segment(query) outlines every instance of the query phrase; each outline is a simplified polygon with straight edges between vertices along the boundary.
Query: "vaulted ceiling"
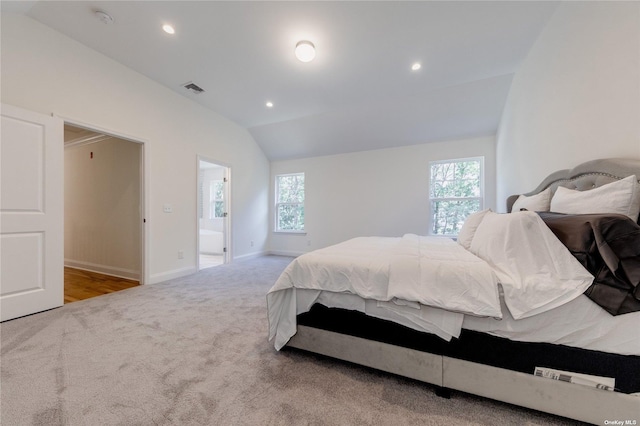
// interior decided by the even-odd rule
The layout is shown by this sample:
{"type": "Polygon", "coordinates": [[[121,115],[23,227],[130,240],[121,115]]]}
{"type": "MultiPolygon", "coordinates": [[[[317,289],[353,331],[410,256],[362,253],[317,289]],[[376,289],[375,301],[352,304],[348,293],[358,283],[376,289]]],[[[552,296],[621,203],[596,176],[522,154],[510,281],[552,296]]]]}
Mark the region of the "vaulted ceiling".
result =
{"type": "MultiPolygon", "coordinates": [[[[411,1],[295,2],[191,1],[42,1],[13,4],[14,8],[245,127],[271,160],[333,154],[495,134],[513,76],[555,9],[557,2],[411,1]],[[304,64],[294,57],[294,46],[300,39],[314,42],[317,53],[315,60],[304,64]],[[192,81],[206,91],[195,95],[181,86],[192,81]],[[94,13],[99,10],[109,13],[114,23],[104,24],[94,13]],[[163,32],[161,26],[168,23],[175,27],[174,36],[163,32]],[[410,69],[416,61],[423,66],[415,72],[410,69]]],[[[2,1],[3,12],[12,8],[11,2],[2,1]]]]}

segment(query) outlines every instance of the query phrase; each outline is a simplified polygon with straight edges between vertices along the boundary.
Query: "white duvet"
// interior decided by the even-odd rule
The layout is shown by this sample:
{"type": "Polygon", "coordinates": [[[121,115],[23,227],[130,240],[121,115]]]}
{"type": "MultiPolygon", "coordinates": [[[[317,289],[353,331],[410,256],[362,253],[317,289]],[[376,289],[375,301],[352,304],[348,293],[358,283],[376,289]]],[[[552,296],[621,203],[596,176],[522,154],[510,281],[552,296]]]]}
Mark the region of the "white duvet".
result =
{"type": "Polygon", "coordinates": [[[425,305],[473,315],[500,318],[501,314],[496,275],[488,264],[468,251],[451,239],[436,237],[426,237],[408,234],[398,241],[389,257],[389,284],[387,290],[387,297],[409,301],[413,301],[425,305]]]}
{"type": "Polygon", "coordinates": [[[313,303],[336,304],[334,294],[352,294],[369,301],[375,301],[375,306],[354,302],[351,308],[385,319],[400,318],[405,325],[431,332],[447,339],[459,336],[463,314],[485,317],[501,318],[498,282],[503,286],[505,301],[514,318],[523,318],[565,303],[581,294],[591,283],[593,278],[554,236],[537,214],[530,212],[520,212],[508,215],[491,214],[478,227],[469,251],[452,240],[439,237],[424,237],[408,234],[401,238],[365,237],[357,238],[300,256],[289,265],[268,293],[269,339],[274,339],[275,349],[281,349],[296,332],[296,315],[308,311],[313,303]]]}
{"type": "MultiPolygon", "coordinates": [[[[315,297],[320,297],[320,292],[337,294],[344,293],[356,295],[361,298],[377,301],[378,317],[383,317],[383,310],[388,315],[396,314],[424,327],[432,321],[431,317],[435,315],[445,316],[448,323],[457,323],[457,330],[445,329],[443,334],[450,338],[459,335],[463,313],[473,314],[477,312],[487,316],[500,317],[501,313],[496,278],[488,265],[450,239],[406,235],[402,238],[361,237],[303,255],[294,260],[285,270],[267,295],[270,327],[270,339],[275,338],[275,345],[278,350],[295,334],[296,328],[295,316],[309,310],[312,304],[308,302],[309,292],[300,297],[295,290],[316,290],[315,297]],[[427,306],[447,310],[440,314],[430,313],[427,306]],[[475,279],[463,281],[471,276],[475,279]]],[[[355,310],[370,314],[364,306],[355,310]]]]}

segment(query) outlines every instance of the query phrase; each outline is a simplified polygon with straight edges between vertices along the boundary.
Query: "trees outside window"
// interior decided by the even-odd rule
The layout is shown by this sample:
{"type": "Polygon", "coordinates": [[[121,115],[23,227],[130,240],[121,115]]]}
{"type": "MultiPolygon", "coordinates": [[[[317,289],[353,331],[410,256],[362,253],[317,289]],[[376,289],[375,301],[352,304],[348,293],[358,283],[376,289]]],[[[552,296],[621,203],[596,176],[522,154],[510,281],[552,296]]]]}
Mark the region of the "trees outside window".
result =
{"type": "Polygon", "coordinates": [[[277,175],[275,184],[276,186],[276,219],[275,230],[281,232],[304,232],[305,228],[304,217],[304,201],[305,197],[304,190],[304,173],[298,173],[294,174],[277,175]]]}
{"type": "Polygon", "coordinates": [[[430,234],[435,235],[456,236],[460,230],[465,220],[469,215],[482,209],[484,204],[483,183],[483,157],[430,162],[430,201],[431,210],[430,225],[430,234]]]}

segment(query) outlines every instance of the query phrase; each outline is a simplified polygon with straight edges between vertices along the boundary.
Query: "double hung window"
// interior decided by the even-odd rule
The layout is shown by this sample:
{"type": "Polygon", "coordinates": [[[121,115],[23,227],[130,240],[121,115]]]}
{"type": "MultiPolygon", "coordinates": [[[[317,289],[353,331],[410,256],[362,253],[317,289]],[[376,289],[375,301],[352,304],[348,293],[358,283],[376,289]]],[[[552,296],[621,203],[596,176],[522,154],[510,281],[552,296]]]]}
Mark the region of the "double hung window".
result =
{"type": "Polygon", "coordinates": [[[275,185],[276,202],[275,211],[275,230],[278,232],[305,232],[305,215],[304,208],[305,192],[304,173],[296,173],[294,174],[277,175],[275,185]]]}
{"type": "Polygon", "coordinates": [[[211,219],[224,217],[224,180],[214,180],[210,182],[210,195],[209,199],[210,201],[209,218],[211,219]]]}
{"type": "Polygon", "coordinates": [[[460,230],[464,221],[470,214],[482,210],[484,202],[483,184],[483,157],[430,162],[430,234],[435,235],[456,236],[460,230]]]}

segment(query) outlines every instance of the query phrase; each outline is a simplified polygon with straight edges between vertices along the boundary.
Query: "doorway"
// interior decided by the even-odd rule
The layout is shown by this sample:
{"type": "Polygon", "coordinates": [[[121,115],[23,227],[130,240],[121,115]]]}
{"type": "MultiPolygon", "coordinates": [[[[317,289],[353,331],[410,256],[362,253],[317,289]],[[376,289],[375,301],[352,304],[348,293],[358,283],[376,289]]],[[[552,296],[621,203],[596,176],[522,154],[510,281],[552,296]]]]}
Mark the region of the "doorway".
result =
{"type": "Polygon", "coordinates": [[[197,225],[197,264],[199,270],[220,265],[228,262],[229,258],[229,199],[230,167],[208,159],[198,156],[197,203],[197,225]]]}
{"type": "Polygon", "coordinates": [[[144,167],[143,154],[144,144],[75,125],[64,123],[64,223],[65,303],[97,296],[139,285],[144,282],[144,167]]]}

